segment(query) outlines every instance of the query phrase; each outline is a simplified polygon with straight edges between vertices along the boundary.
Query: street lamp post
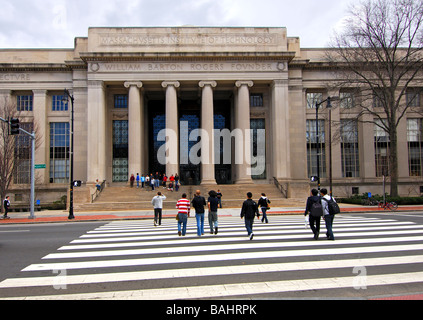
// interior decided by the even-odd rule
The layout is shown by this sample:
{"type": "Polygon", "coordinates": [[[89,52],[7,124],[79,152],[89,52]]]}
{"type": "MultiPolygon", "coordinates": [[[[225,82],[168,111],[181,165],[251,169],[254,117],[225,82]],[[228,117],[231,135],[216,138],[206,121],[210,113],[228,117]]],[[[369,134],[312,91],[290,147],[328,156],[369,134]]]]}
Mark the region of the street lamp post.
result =
{"type": "Polygon", "coordinates": [[[327,99],[320,102],[316,103],[316,131],[317,153],[317,177],[315,177],[318,183],[318,191],[320,192],[321,181],[320,178],[320,151],[321,153],[319,134],[319,108],[323,103],[327,102],[327,109],[329,109],[329,176],[330,192],[330,196],[332,196],[333,189],[332,180],[332,118],[332,106],[331,102],[339,99],[339,97],[328,97],[327,99]]]}
{"type": "Polygon", "coordinates": [[[71,220],[75,219],[74,213],[73,202],[74,177],[74,98],[66,88],[64,92],[63,102],[68,102],[70,98],[71,104],[71,130],[70,135],[71,139],[70,158],[70,187],[69,198],[70,196],[69,205],[69,214],[68,219],[71,220]]]}

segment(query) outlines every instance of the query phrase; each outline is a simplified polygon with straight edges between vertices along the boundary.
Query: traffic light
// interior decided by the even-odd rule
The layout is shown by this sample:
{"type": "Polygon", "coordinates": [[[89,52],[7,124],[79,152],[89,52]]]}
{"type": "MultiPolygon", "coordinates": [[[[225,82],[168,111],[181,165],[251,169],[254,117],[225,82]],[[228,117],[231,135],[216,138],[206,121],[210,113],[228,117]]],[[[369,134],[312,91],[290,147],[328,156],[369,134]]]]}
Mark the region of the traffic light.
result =
{"type": "Polygon", "coordinates": [[[20,123],[19,119],[12,118],[10,121],[10,135],[19,135],[20,131],[20,123]]]}

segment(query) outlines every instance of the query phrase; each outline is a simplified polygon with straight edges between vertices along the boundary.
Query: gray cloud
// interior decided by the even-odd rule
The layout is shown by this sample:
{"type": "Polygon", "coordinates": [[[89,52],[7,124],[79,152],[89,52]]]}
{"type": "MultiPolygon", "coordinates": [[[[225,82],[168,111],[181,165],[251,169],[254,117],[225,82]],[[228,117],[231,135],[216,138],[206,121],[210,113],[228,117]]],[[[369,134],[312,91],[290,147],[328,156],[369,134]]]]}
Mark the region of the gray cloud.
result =
{"type": "Polygon", "coordinates": [[[5,48],[19,47],[24,48],[37,47],[58,48],[63,47],[68,48],[73,47],[74,37],[87,36],[89,26],[131,27],[172,26],[192,25],[201,26],[248,26],[287,27],[289,36],[300,36],[303,46],[310,47],[321,47],[327,44],[332,30],[345,15],[347,4],[352,0],[340,0],[336,2],[329,0],[300,0],[295,2],[286,0],[140,0],[125,1],[121,0],[102,1],[98,0],[39,0],[35,1],[19,0],[0,0],[0,47],[5,48]]]}

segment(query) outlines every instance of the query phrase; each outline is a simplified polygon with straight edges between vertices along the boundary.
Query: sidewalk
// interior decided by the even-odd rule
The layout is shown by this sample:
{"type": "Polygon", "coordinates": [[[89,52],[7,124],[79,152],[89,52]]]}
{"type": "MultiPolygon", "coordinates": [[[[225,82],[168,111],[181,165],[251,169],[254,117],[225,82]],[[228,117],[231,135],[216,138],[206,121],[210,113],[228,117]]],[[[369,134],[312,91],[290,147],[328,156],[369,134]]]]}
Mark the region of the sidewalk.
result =
{"type": "MultiPolygon", "coordinates": [[[[130,220],[153,219],[154,214],[154,210],[134,211],[93,212],[74,212],[75,220],[68,220],[68,211],[35,211],[35,219],[29,219],[30,212],[9,213],[10,219],[6,220],[0,219],[0,225],[11,224],[42,223],[67,222],[102,221],[125,220],[130,220]]],[[[386,211],[373,206],[360,206],[344,204],[340,204],[341,213],[373,213],[377,212],[382,213],[386,211]]],[[[304,206],[286,207],[272,208],[268,213],[269,216],[276,215],[300,215],[304,214],[304,206]]],[[[218,211],[219,217],[240,217],[240,208],[223,208],[218,211]]],[[[417,206],[400,206],[396,212],[410,212],[423,211],[423,205],[417,206]]],[[[174,218],[178,211],[176,210],[163,210],[163,218],[174,218]]],[[[193,210],[190,215],[193,216],[193,210]]],[[[387,212],[390,213],[389,209],[387,212]]]]}

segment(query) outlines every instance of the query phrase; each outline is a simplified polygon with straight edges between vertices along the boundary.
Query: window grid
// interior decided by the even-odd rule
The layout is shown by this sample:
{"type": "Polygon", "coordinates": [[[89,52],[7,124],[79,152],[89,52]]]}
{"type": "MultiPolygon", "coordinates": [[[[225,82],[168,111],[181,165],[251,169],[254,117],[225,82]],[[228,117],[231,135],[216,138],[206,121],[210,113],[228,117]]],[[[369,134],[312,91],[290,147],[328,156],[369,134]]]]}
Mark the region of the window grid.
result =
{"type": "Polygon", "coordinates": [[[53,95],[52,100],[52,111],[68,111],[68,102],[63,102],[63,100],[67,98],[62,95],[53,95]]]}
{"type": "Polygon", "coordinates": [[[374,135],[375,155],[376,177],[389,176],[389,166],[390,144],[389,137],[386,131],[380,127],[381,123],[381,120],[376,120],[374,127],[374,135]]]}
{"type": "Polygon", "coordinates": [[[115,95],[114,98],[114,108],[117,109],[127,109],[128,107],[128,95],[115,95]]]}
{"type": "MultiPolygon", "coordinates": [[[[307,99],[307,109],[314,109],[316,108],[316,104],[321,103],[323,100],[323,93],[308,92],[306,97],[307,99]]],[[[318,107],[321,108],[322,106],[318,107]]]]}
{"type": "Polygon", "coordinates": [[[307,149],[308,176],[318,176],[321,178],[326,178],[326,161],[325,138],[325,120],[319,120],[319,136],[317,136],[316,131],[316,120],[307,120],[306,125],[307,149]],[[319,154],[320,173],[318,175],[317,164],[317,155],[319,154]],[[317,138],[319,138],[319,143],[317,143],[317,138]]]}
{"type": "MultiPolygon", "coordinates": [[[[31,158],[31,154],[32,144],[31,139],[28,135],[21,134],[16,136],[15,143],[15,161],[17,161],[17,165],[15,173],[13,177],[14,179],[14,184],[30,184],[31,158]]],[[[33,132],[33,123],[21,123],[20,126],[23,129],[29,132],[33,132]]]]}
{"type": "Polygon", "coordinates": [[[407,135],[409,158],[409,176],[422,176],[423,168],[423,136],[422,132],[423,123],[422,119],[407,119],[407,135]]]}
{"type": "Polygon", "coordinates": [[[21,96],[17,96],[17,111],[21,112],[22,111],[33,111],[33,96],[31,95],[19,95],[21,96]]]}
{"type": "Polygon", "coordinates": [[[69,123],[50,123],[50,183],[67,183],[69,180],[69,171],[70,165],[69,161],[70,141],[70,136],[69,123]]]}
{"type": "Polygon", "coordinates": [[[345,120],[341,120],[341,147],[342,169],[342,174],[344,178],[355,178],[360,176],[359,157],[358,130],[358,126],[357,121],[345,120]]]}

